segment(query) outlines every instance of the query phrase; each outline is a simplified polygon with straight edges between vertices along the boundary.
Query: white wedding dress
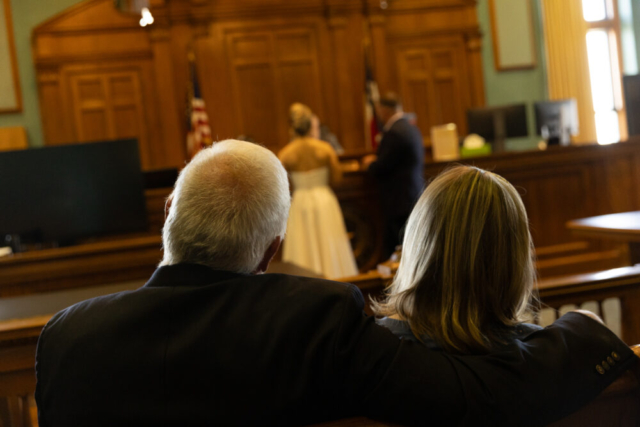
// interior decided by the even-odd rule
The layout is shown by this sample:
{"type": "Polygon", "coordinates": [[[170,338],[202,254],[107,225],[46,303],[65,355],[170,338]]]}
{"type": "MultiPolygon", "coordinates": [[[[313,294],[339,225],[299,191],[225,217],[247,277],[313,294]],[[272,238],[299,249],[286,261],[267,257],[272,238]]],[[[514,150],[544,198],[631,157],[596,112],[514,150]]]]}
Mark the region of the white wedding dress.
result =
{"type": "Polygon", "coordinates": [[[294,190],[285,239],[283,245],[283,261],[291,263],[310,270],[327,278],[332,279],[356,275],[358,271],[353,253],[347,234],[342,213],[336,197],[328,184],[329,180],[329,168],[323,167],[304,172],[290,172],[294,190]]]}

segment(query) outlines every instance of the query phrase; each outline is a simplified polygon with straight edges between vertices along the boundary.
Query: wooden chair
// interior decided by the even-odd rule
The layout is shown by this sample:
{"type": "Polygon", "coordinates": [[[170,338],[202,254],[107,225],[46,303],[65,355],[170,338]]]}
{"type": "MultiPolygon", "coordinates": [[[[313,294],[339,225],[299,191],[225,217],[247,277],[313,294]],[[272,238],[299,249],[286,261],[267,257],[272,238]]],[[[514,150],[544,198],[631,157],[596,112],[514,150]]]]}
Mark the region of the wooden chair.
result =
{"type": "Polygon", "coordinates": [[[32,413],[35,409],[33,398],[36,382],[34,367],[35,363],[35,353],[38,336],[50,316],[40,316],[28,319],[0,322],[0,427],[30,427],[37,426],[36,415],[32,413]]]}
{"type": "MultiPolygon", "coordinates": [[[[576,412],[561,420],[548,425],[552,427],[640,427],[640,362],[635,367],[626,372],[606,389],[593,401],[576,412]]],[[[363,417],[356,417],[318,424],[311,427],[397,427],[397,425],[373,420],[363,417]]],[[[632,347],[637,356],[640,357],[640,344],[632,347]]]]}

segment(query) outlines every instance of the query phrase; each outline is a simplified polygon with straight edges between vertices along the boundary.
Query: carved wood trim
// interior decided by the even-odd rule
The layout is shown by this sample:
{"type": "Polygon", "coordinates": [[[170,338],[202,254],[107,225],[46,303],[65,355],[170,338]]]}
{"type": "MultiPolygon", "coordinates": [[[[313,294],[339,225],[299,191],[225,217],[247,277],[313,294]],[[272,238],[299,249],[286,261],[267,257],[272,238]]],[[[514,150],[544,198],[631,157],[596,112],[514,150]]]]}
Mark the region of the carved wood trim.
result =
{"type": "Polygon", "coordinates": [[[399,13],[404,13],[412,11],[429,11],[441,9],[450,9],[476,7],[477,0],[387,0],[387,8],[383,10],[380,6],[380,0],[365,0],[367,8],[372,11],[377,10],[390,14],[399,13]]]}
{"type": "Polygon", "coordinates": [[[43,58],[39,58],[35,60],[36,69],[39,70],[46,69],[52,66],[58,66],[76,63],[99,62],[112,62],[124,60],[148,60],[153,58],[152,49],[143,49],[145,50],[132,51],[109,54],[93,54],[69,56],[71,55],[43,58]]]}
{"type": "Polygon", "coordinates": [[[480,32],[479,26],[471,26],[467,27],[463,27],[442,29],[433,30],[425,29],[421,31],[401,32],[387,32],[387,37],[389,40],[402,39],[422,39],[437,36],[464,36],[465,38],[476,37],[480,32]]]}
{"type": "Polygon", "coordinates": [[[42,34],[54,31],[55,24],[74,15],[79,14],[105,0],[86,0],[76,4],[51,17],[43,22],[34,29],[32,40],[36,34],[42,34]]]}

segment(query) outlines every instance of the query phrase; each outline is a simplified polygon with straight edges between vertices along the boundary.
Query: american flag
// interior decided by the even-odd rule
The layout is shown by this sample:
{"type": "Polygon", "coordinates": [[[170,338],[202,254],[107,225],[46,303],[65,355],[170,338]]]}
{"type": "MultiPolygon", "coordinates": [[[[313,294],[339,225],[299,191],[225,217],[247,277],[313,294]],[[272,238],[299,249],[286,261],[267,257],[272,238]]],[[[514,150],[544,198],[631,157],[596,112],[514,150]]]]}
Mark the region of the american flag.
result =
{"type": "Polygon", "coordinates": [[[189,159],[193,158],[200,150],[209,146],[212,144],[212,135],[208,117],[205,107],[205,103],[201,96],[200,89],[196,73],[195,61],[192,55],[190,58],[190,74],[189,91],[188,114],[187,154],[189,159]]]}

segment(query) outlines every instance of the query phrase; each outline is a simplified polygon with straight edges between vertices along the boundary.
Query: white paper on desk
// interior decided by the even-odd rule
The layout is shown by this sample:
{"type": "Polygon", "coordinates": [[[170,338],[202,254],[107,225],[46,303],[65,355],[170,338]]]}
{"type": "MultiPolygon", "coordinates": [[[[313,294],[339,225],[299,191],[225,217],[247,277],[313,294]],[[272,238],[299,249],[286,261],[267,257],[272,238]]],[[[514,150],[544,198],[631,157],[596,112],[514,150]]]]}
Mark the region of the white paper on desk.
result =
{"type": "Polygon", "coordinates": [[[457,129],[456,125],[452,123],[444,125],[431,127],[431,138],[433,157],[434,161],[442,161],[455,160],[459,158],[459,149],[457,129]]]}
{"type": "Polygon", "coordinates": [[[11,247],[0,247],[0,257],[12,255],[12,251],[11,247]]]}

